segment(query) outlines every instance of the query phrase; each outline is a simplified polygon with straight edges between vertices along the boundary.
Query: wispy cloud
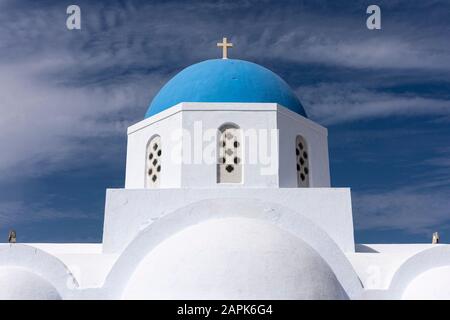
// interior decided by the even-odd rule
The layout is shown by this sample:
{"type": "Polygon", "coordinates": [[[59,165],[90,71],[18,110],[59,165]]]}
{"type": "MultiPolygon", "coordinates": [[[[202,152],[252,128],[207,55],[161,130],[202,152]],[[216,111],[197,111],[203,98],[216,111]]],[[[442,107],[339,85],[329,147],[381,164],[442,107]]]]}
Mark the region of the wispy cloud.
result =
{"type": "Polygon", "coordinates": [[[385,93],[381,91],[372,90],[350,83],[345,84],[327,83],[322,83],[317,85],[308,87],[303,87],[298,89],[298,94],[307,107],[308,114],[319,121],[325,124],[331,124],[354,121],[355,120],[381,118],[389,117],[394,115],[407,117],[423,115],[450,116],[450,100],[426,98],[412,94],[403,95],[399,94],[385,93]]]}
{"type": "Polygon", "coordinates": [[[425,162],[430,165],[435,167],[442,168],[448,168],[450,174],[450,143],[449,141],[449,146],[443,146],[436,149],[435,151],[437,155],[426,160],[425,162]]]}
{"type": "Polygon", "coordinates": [[[25,222],[30,223],[30,222],[50,220],[65,219],[77,219],[75,220],[85,219],[89,220],[98,219],[98,216],[94,214],[90,214],[75,208],[68,210],[58,210],[52,207],[51,201],[42,201],[32,203],[21,201],[8,201],[0,202],[0,225],[17,225],[25,222]]]}
{"type": "Polygon", "coordinates": [[[394,190],[378,193],[354,194],[354,207],[356,228],[360,230],[400,230],[417,234],[429,234],[433,231],[438,230],[450,222],[450,200],[449,193],[443,192],[427,193],[413,192],[410,190],[394,190]]]}
{"type": "Polygon", "coordinates": [[[45,81],[40,81],[40,74],[35,72],[26,65],[1,67],[0,82],[2,89],[2,94],[0,98],[0,111],[3,115],[0,119],[0,147],[4,152],[1,157],[0,166],[0,172],[4,178],[13,170],[15,176],[25,174],[35,175],[44,173],[47,169],[61,162],[70,163],[81,162],[83,152],[91,147],[84,142],[90,138],[92,145],[96,145],[96,140],[103,137],[109,137],[124,134],[126,128],[135,118],[137,106],[145,105],[144,94],[136,95],[138,91],[143,92],[143,83],[152,82],[150,76],[130,84],[96,87],[68,87],[45,81]],[[70,157],[75,154],[79,155],[75,158],[70,157]]]}
{"type": "Polygon", "coordinates": [[[434,231],[445,230],[449,229],[450,219],[450,161],[450,148],[445,146],[438,148],[422,161],[415,164],[408,164],[405,169],[410,171],[409,179],[405,182],[403,187],[397,187],[390,190],[388,185],[381,190],[371,190],[364,192],[354,192],[353,199],[356,227],[360,230],[400,230],[415,234],[425,234],[429,235],[434,231]],[[412,170],[415,165],[420,170],[412,170]]]}

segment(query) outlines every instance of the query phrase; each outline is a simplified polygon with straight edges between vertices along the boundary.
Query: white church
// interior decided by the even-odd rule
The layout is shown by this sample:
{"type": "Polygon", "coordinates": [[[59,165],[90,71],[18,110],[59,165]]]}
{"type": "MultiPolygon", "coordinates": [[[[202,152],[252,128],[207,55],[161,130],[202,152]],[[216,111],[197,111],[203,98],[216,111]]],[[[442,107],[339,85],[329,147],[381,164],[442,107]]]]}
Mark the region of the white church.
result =
{"type": "Polygon", "coordinates": [[[82,244],[8,243],[0,244],[0,299],[450,299],[450,245],[436,243],[422,244],[355,244],[350,189],[331,187],[328,152],[327,129],[309,119],[302,105],[288,84],[270,70],[251,62],[227,58],[227,49],[232,45],[223,38],[223,58],[204,61],[187,67],[166,83],[152,101],[143,120],[128,127],[128,139],[125,188],[107,190],[104,217],[103,241],[99,244],[82,244]]]}

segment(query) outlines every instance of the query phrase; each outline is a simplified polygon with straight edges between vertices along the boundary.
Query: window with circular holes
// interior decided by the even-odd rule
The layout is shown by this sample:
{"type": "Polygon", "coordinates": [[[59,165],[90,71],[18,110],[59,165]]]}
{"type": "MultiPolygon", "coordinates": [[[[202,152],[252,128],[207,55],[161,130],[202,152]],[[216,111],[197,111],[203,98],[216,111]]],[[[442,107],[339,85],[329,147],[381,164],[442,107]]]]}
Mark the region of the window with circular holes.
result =
{"type": "Polygon", "coordinates": [[[217,183],[242,183],[242,172],[241,139],[240,129],[234,125],[224,125],[219,130],[219,146],[217,170],[217,183]]]}
{"type": "Polygon", "coordinates": [[[296,141],[296,160],[297,177],[298,187],[309,187],[309,176],[310,172],[309,163],[309,157],[306,140],[301,136],[297,136],[296,141]]]}
{"type": "Polygon", "coordinates": [[[160,183],[161,175],[161,154],[162,156],[161,140],[160,136],[154,136],[150,141],[147,146],[146,159],[146,188],[155,188],[159,187],[160,183]]]}

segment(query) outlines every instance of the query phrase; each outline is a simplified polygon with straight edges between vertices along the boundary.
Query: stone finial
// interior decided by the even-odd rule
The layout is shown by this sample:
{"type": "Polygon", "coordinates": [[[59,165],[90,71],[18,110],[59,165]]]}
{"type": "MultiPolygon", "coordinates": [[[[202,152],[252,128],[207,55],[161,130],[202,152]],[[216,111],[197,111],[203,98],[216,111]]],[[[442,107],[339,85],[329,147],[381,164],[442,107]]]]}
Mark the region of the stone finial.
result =
{"type": "Polygon", "coordinates": [[[439,235],[439,233],[438,232],[434,232],[432,236],[432,244],[438,244],[440,240],[439,235]]]}
{"type": "Polygon", "coordinates": [[[11,243],[16,243],[16,231],[14,230],[10,230],[9,233],[8,238],[8,242],[11,243]]]}

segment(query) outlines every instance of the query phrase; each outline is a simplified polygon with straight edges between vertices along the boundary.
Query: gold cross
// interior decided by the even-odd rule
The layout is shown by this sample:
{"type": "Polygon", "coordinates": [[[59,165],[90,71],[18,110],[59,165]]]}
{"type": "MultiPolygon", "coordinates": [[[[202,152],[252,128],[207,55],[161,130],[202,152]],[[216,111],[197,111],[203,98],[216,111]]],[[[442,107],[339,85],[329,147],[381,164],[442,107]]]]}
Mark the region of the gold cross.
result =
{"type": "Polygon", "coordinates": [[[227,39],[225,36],[222,43],[217,43],[217,47],[222,47],[223,53],[223,59],[228,59],[227,54],[228,47],[233,47],[233,44],[231,43],[227,43],[227,39]]]}

